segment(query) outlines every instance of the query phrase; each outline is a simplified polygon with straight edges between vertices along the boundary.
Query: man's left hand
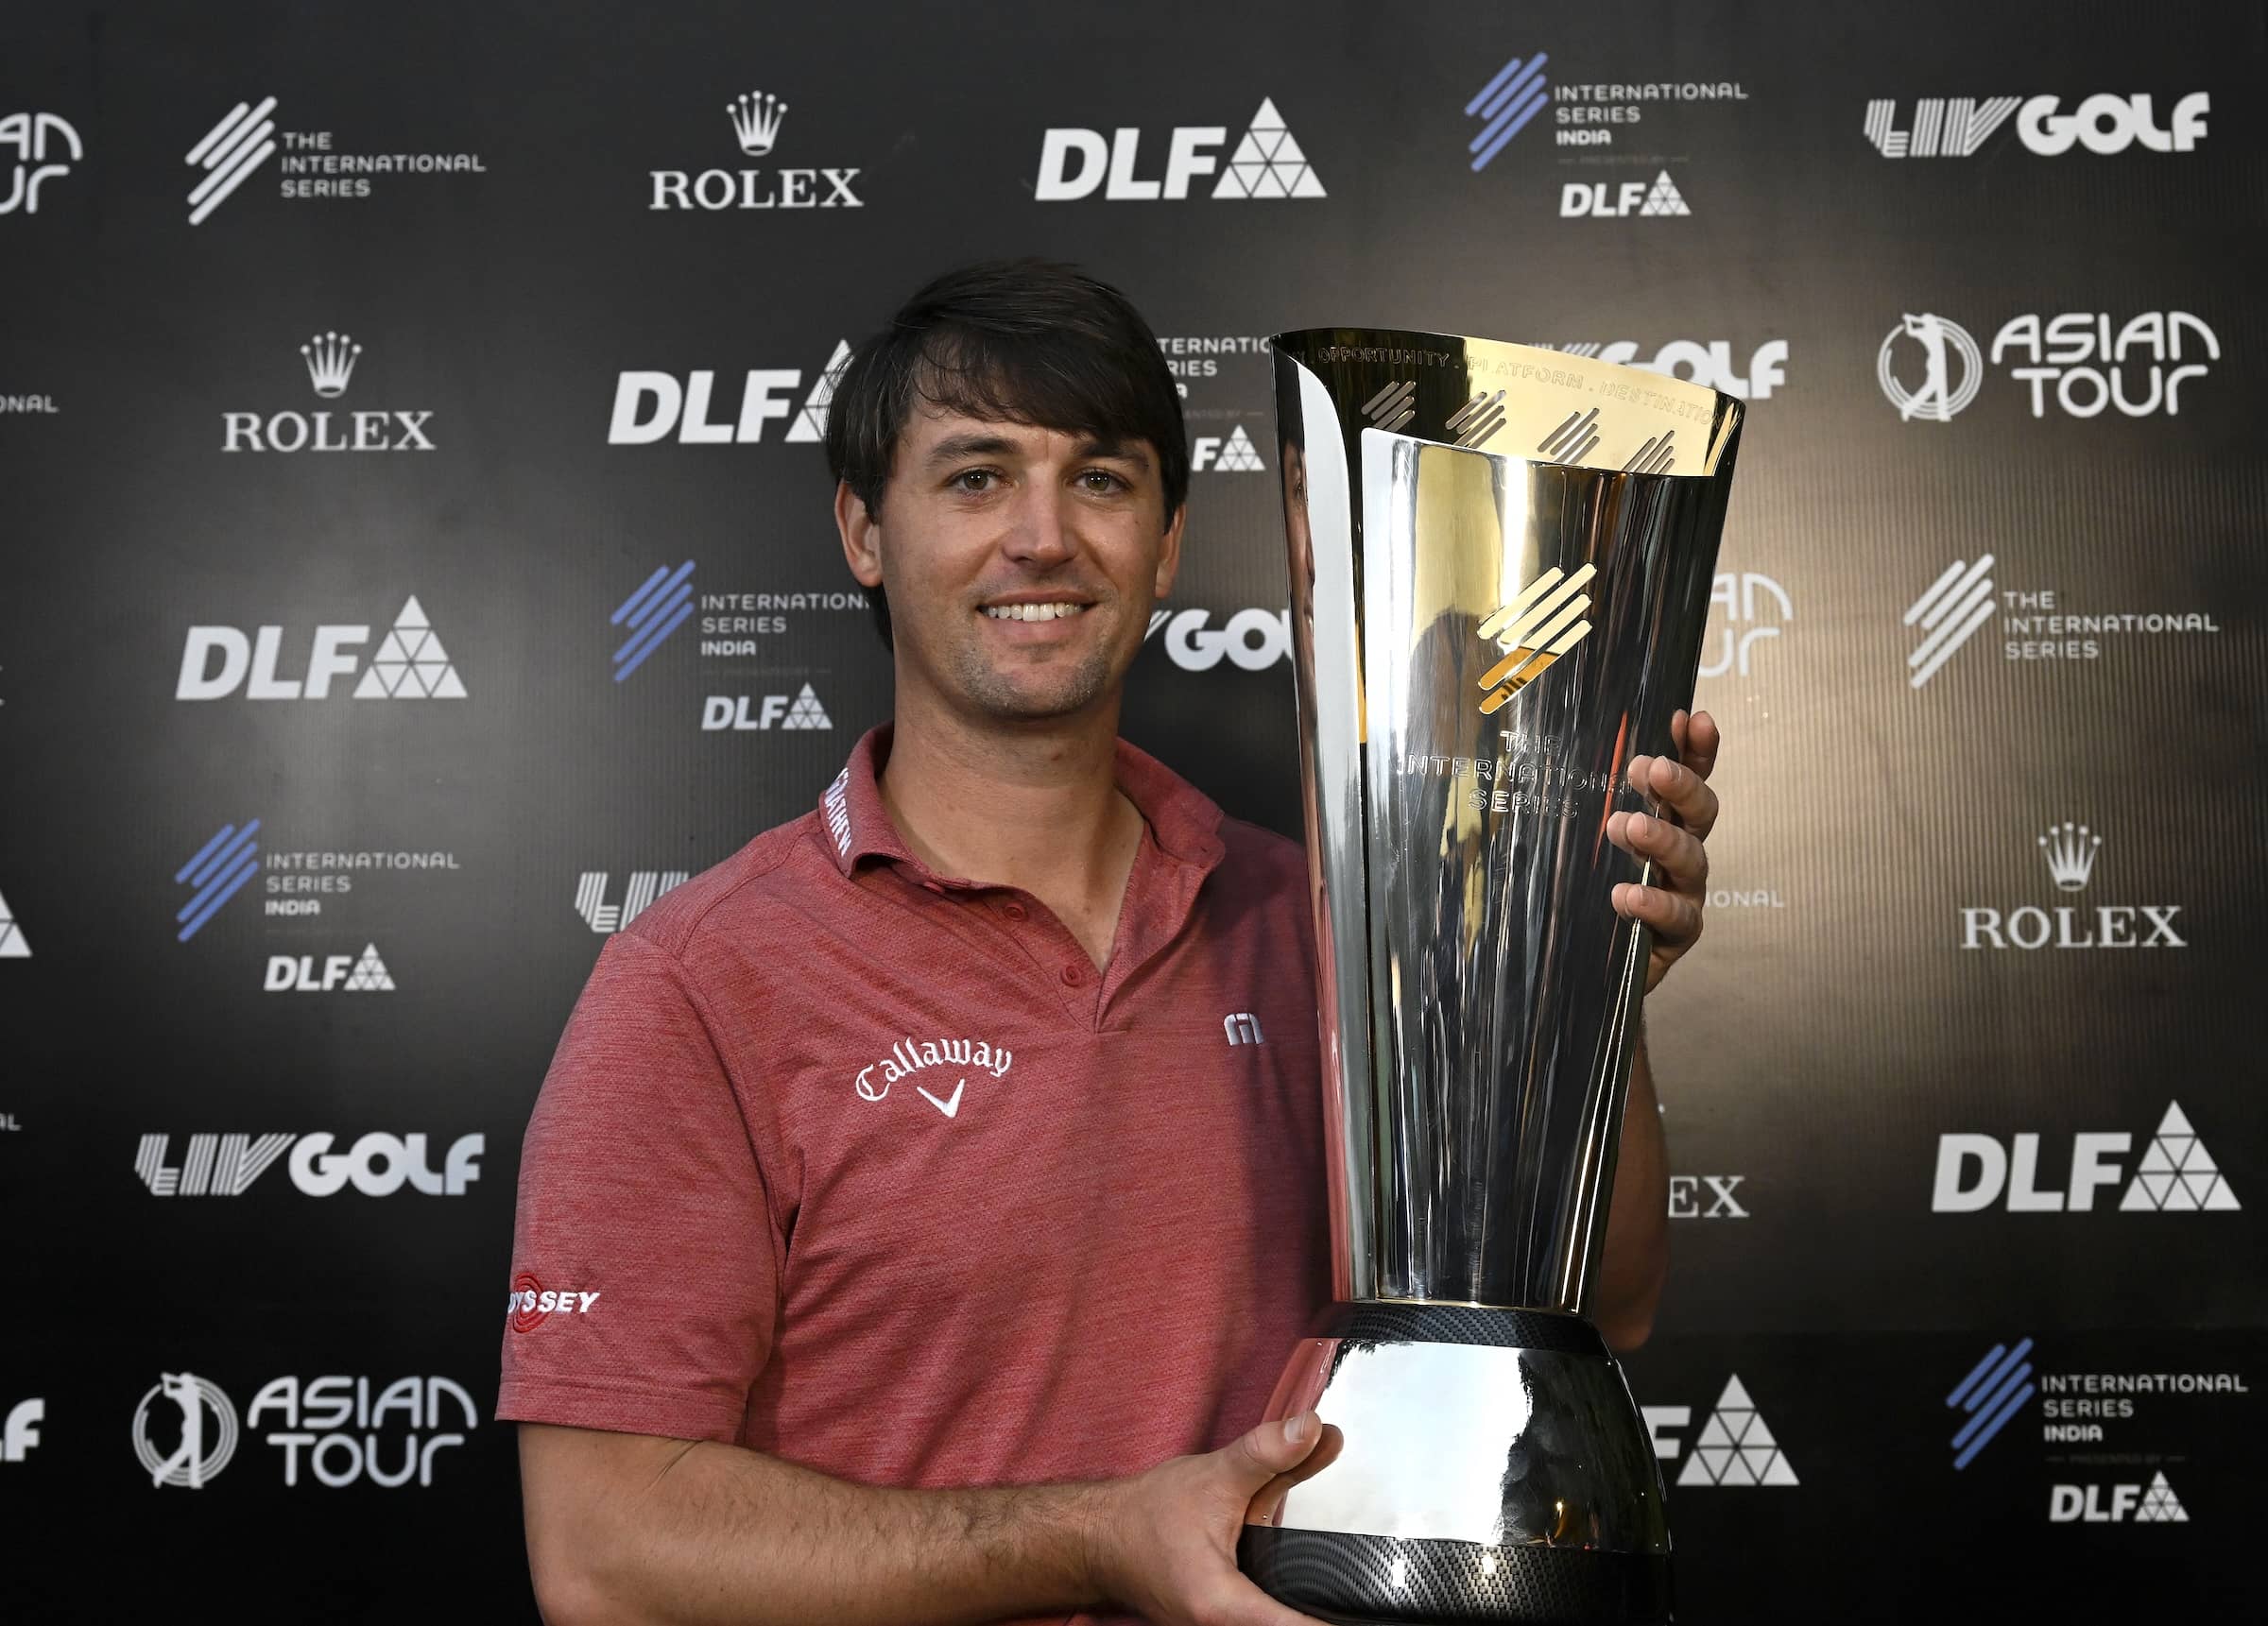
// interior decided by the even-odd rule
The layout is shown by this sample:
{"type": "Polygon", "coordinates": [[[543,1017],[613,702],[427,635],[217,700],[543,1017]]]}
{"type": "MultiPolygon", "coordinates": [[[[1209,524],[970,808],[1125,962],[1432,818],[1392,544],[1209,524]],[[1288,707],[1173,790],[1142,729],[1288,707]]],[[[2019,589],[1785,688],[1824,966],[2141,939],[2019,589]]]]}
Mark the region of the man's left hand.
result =
{"type": "Polygon", "coordinates": [[[1612,813],[1606,830],[1611,843],[1654,866],[1653,884],[1617,883],[1611,899],[1618,914],[1649,926],[1652,945],[1644,985],[1650,993],[1701,933],[1709,864],[1704,844],[1719,814],[1719,799],[1706,781],[1714,765],[1722,736],[1710,713],[1677,711],[1672,719],[1672,736],[1680,760],[1639,755],[1628,763],[1629,784],[1649,798],[1654,813],[1612,813]]]}

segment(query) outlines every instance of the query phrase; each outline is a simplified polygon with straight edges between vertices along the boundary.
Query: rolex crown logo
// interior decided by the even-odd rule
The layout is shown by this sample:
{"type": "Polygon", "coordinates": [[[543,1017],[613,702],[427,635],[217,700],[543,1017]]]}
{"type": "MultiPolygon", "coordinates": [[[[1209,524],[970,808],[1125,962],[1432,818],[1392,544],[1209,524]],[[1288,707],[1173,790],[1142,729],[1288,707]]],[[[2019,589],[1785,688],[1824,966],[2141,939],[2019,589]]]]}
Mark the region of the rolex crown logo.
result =
{"type": "Polygon", "coordinates": [[[2059,826],[2052,825],[2038,840],[2057,888],[2066,891],[2082,890],[2088,883],[2103,838],[2091,834],[2087,827],[2066,821],[2059,826]]]}
{"type": "Polygon", "coordinates": [[[326,333],[316,336],[301,348],[315,392],[322,399],[337,398],[345,391],[362,347],[344,334],[326,333]]]}
{"type": "Polygon", "coordinates": [[[753,157],[765,155],[771,150],[789,108],[769,93],[752,92],[737,96],[728,109],[741,149],[746,155],[753,157]]]}
{"type": "Polygon", "coordinates": [[[1554,567],[1541,573],[1508,603],[1482,621],[1478,636],[1494,642],[1506,652],[1503,658],[1479,678],[1479,687],[1489,692],[1479,705],[1483,714],[1493,713],[1589,633],[1588,585],[1595,574],[1597,566],[1586,563],[1571,575],[1554,567]]]}

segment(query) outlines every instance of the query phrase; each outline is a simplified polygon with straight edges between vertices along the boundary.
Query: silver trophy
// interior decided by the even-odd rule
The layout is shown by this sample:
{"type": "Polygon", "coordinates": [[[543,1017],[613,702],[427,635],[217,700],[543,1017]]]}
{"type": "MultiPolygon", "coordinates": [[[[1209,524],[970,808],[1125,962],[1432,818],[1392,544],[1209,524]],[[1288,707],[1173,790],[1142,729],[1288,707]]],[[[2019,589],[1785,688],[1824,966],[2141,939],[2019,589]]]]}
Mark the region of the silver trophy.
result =
{"type": "Polygon", "coordinates": [[[1671,714],[1691,701],[1743,411],[1736,400],[1681,380],[1526,346],[1418,333],[1313,329],[1274,338],[1307,830],[1315,911],[1335,1294],[1332,1318],[1295,1351],[1268,1408],[1271,1419],[1312,1408],[1338,1430],[1311,1477],[1257,1504],[1240,1537],[1240,1563],[1265,1590],[1305,1613],[1332,1621],[1646,1622],[1670,1619],[1669,1537],[1656,1460],[1618,1364],[1590,1322],[1648,947],[1645,931],[1612,911],[1611,886],[1646,874],[1604,833],[1608,812],[1645,805],[1625,784],[1632,755],[1672,755],[1671,714]]]}

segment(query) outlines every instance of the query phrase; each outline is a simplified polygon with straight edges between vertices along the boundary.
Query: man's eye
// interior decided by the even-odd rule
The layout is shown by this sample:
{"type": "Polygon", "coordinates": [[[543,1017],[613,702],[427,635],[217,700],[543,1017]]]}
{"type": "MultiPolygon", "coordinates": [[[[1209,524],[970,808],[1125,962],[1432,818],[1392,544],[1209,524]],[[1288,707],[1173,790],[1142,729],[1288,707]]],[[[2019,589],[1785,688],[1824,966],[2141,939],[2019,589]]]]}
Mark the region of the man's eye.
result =
{"type": "Polygon", "coordinates": [[[1090,490],[1098,493],[1107,493],[1129,488],[1127,482],[1118,475],[1107,470],[1094,469],[1084,471],[1080,478],[1090,490]]]}
{"type": "Polygon", "coordinates": [[[993,484],[997,479],[997,471],[982,469],[962,471],[954,476],[950,483],[956,489],[972,492],[980,492],[991,489],[993,484]]]}

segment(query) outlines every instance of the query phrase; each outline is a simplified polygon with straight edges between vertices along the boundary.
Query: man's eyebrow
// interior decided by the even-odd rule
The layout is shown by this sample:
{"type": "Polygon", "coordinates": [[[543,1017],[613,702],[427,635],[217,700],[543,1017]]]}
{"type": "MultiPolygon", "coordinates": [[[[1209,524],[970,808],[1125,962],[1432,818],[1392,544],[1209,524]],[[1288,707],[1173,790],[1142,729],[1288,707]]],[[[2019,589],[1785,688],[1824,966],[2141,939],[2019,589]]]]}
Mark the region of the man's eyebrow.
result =
{"type": "Polygon", "coordinates": [[[1151,456],[1146,441],[1139,439],[1129,440],[1118,437],[1091,436],[1080,444],[1076,455],[1083,457],[1115,458],[1132,462],[1145,469],[1150,466],[1151,456]]]}
{"type": "Polygon", "coordinates": [[[931,450],[923,460],[929,465],[938,465],[972,455],[1013,455],[1019,449],[1014,442],[1001,435],[972,432],[948,437],[931,450]]]}

